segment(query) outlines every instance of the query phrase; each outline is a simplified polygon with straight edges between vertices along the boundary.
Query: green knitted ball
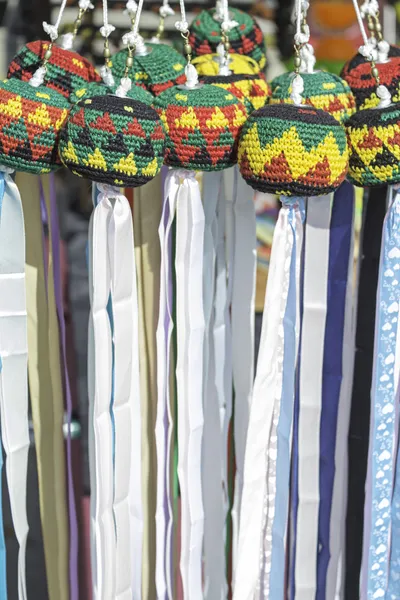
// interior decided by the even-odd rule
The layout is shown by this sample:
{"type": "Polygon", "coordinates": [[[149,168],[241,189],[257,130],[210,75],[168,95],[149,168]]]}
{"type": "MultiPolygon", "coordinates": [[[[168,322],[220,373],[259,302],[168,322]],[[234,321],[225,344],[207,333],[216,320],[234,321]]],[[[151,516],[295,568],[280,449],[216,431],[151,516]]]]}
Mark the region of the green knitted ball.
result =
{"type": "MultiPolygon", "coordinates": [[[[229,7],[229,12],[232,19],[240,24],[229,32],[230,52],[249,56],[257,61],[262,70],[266,64],[266,51],[263,33],[254,18],[246,12],[238,9],[229,7]]],[[[214,18],[216,11],[214,8],[201,11],[192,23],[190,27],[190,42],[194,56],[209,54],[216,52],[217,47],[221,41],[221,22],[214,18]]]]}
{"type": "Polygon", "coordinates": [[[180,87],[170,88],[154,99],[154,105],[160,116],[166,131],[166,150],[165,163],[172,167],[189,169],[197,171],[218,171],[235,164],[237,153],[237,141],[240,130],[246,119],[246,107],[232,94],[214,85],[201,85],[192,89],[180,87]]]}
{"type": "Polygon", "coordinates": [[[0,164],[16,170],[35,174],[46,173],[59,168],[61,164],[58,155],[58,145],[60,131],[68,116],[70,106],[66,98],[52,89],[42,86],[34,88],[27,82],[16,79],[0,81],[0,164]]]}
{"type": "MultiPolygon", "coordinates": [[[[121,81],[115,78],[115,85],[111,87],[107,86],[103,83],[92,83],[83,88],[81,88],[72,93],[69,99],[72,104],[77,104],[80,100],[108,94],[114,95],[121,81]]],[[[148,105],[152,105],[155,97],[149,92],[141,87],[133,84],[131,88],[127,93],[127,97],[133,99],[143,102],[148,105]]]]}
{"type": "MultiPolygon", "coordinates": [[[[301,94],[304,100],[304,103],[328,112],[339,121],[343,122],[355,112],[355,100],[348,83],[336,75],[325,71],[317,71],[314,73],[301,73],[304,84],[304,90],[301,94]]],[[[292,85],[295,73],[284,73],[274,79],[271,83],[272,94],[270,100],[270,104],[293,103],[291,99],[292,85]]]]}
{"type": "Polygon", "coordinates": [[[288,195],[310,196],[323,195],[335,190],[345,178],[348,165],[348,150],[345,131],[342,125],[326,112],[307,106],[297,106],[296,105],[269,105],[252,113],[244,125],[240,136],[238,152],[238,162],[241,173],[246,182],[255,189],[264,192],[288,195]]]}
{"type": "MultiPolygon", "coordinates": [[[[182,55],[171,47],[164,44],[159,44],[146,42],[146,46],[149,51],[147,55],[135,55],[133,59],[133,65],[129,74],[134,83],[143,87],[155,95],[161,94],[164,90],[175,85],[186,83],[185,68],[186,63],[182,55]]],[[[115,53],[112,59],[112,72],[115,77],[120,78],[124,77],[128,52],[127,48],[115,53]]]]}
{"type": "Polygon", "coordinates": [[[122,98],[112,95],[103,95],[83,100],[71,109],[70,117],[62,131],[60,141],[60,156],[62,161],[73,173],[97,182],[128,187],[137,187],[151,180],[160,170],[163,163],[165,150],[165,135],[162,124],[155,110],[146,104],[129,98],[122,98]]]}

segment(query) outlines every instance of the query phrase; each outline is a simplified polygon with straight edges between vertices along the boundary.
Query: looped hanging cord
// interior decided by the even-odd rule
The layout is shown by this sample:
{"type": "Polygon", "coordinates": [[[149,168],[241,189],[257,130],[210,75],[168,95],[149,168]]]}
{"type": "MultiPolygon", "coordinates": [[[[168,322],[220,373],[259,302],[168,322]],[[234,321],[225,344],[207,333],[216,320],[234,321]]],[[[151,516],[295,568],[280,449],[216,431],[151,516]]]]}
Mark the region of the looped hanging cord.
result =
{"type": "Polygon", "coordinates": [[[294,37],[295,45],[294,43],[295,55],[294,59],[295,71],[295,76],[292,82],[292,86],[291,99],[295,105],[301,105],[303,102],[302,93],[304,90],[304,81],[300,74],[301,58],[301,51],[303,44],[308,43],[308,37],[303,34],[301,30],[302,12],[302,0],[296,0],[296,32],[294,37]]]}
{"type": "Polygon", "coordinates": [[[375,78],[377,85],[376,93],[380,101],[380,102],[376,108],[384,108],[389,106],[392,101],[390,92],[387,87],[380,84],[379,72],[375,64],[376,56],[374,53],[374,44],[367,36],[362,18],[360,9],[357,0],[352,0],[356,14],[360,30],[364,43],[364,45],[359,48],[359,52],[371,63],[371,75],[375,78]]]}
{"type": "Polygon", "coordinates": [[[34,73],[32,77],[29,81],[29,84],[33,87],[38,87],[43,84],[44,80],[47,70],[47,64],[51,58],[52,52],[52,48],[54,43],[58,37],[58,29],[60,25],[61,21],[67,2],[67,0],[62,0],[62,2],[58,16],[56,21],[54,25],[49,24],[44,21],[43,26],[44,31],[49,35],[51,42],[46,50],[42,64],[38,68],[34,73]]]}
{"type": "Polygon", "coordinates": [[[104,46],[103,55],[105,60],[105,64],[101,67],[100,71],[103,81],[106,85],[110,87],[114,86],[114,78],[111,72],[109,41],[109,37],[116,28],[108,22],[108,7],[107,0],[103,0],[103,25],[100,29],[100,33],[104,39],[104,46]]]}
{"type": "Polygon", "coordinates": [[[143,0],[139,0],[139,4],[137,6],[135,17],[131,30],[123,36],[122,40],[124,44],[128,46],[128,50],[129,52],[128,57],[134,54],[141,56],[147,54],[148,52],[142,36],[139,35],[139,27],[143,6],[143,0]]]}

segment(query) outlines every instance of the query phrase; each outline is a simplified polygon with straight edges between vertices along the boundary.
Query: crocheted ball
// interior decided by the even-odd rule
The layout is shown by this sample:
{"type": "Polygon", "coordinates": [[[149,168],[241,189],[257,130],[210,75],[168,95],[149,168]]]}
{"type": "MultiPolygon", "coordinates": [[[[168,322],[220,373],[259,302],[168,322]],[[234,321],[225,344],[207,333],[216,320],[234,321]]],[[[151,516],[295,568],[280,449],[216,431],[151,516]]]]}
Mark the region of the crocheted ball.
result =
{"type": "Polygon", "coordinates": [[[349,148],[349,167],[348,178],[354,185],[373,187],[400,183],[400,104],[381,109],[368,109],[357,113],[350,118],[346,125],[349,148]]]}
{"type": "MultiPolygon", "coordinates": [[[[255,60],[248,56],[244,56],[239,54],[230,54],[229,67],[232,74],[260,75],[264,78],[264,75],[260,73],[260,69],[259,65],[255,60]]],[[[220,58],[218,54],[210,54],[206,55],[202,55],[195,58],[192,62],[200,76],[211,76],[219,74],[220,62],[220,58]]]]}
{"type": "Polygon", "coordinates": [[[49,172],[58,168],[61,164],[58,157],[58,146],[60,130],[67,118],[70,106],[67,100],[59,93],[43,86],[34,89],[29,83],[16,79],[0,81],[0,164],[16,170],[37,174],[49,172]]]}
{"type": "Polygon", "coordinates": [[[202,83],[215,85],[234,95],[243,103],[247,110],[248,114],[264,106],[270,94],[270,87],[261,73],[258,75],[236,75],[222,76],[218,75],[214,76],[202,77],[200,79],[202,83]]]}
{"type": "MultiPolygon", "coordinates": [[[[111,87],[107,86],[103,83],[96,83],[92,82],[85,87],[79,89],[72,93],[69,99],[72,104],[76,104],[83,99],[110,94],[115,94],[116,91],[121,81],[116,79],[115,81],[115,85],[111,87]]],[[[133,85],[127,94],[127,97],[143,102],[151,106],[155,97],[150,92],[137,85],[133,85]]]]}
{"type": "Polygon", "coordinates": [[[71,109],[70,116],[61,133],[59,151],[62,162],[75,174],[97,182],[128,187],[136,187],[144,184],[153,178],[160,170],[163,162],[165,149],[165,134],[160,120],[155,110],[151,107],[135,100],[108,95],[85,99],[71,109]]]}
{"type": "MultiPolygon", "coordinates": [[[[322,109],[330,113],[338,121],[343,122],[355,112],[355,100],[347,82],[336,75],[323,71],[318,71],[314,73],[301,73],[304,84],[304,91],[302,94],[305,104],[311,105],[315,108],[322,109]]],[[[274,79],[271,83],[271,88],[272,92],[270,100],[270,104],[291,103],[292,82],[295,76],[295,73],[284,73],[274,79]]]]}
{"type": "Polygon", "coordinates": [[[336,189],[345,178],[348,164],[348,151],[345,131],[342,125],[326,112],[311,107],[288,105],[268,105],[253,113],[244,125],[239,139],[238,160],[240,170],[247,183],[258,191],[287,195],[312,196],[325,194],[336,189]]]}
{"type": "MultiPolygon", "coordinates": [[[[345,79],[349,85],[354,95],[357,109],[360,110],[376,107],[379,103],[379,99],[376,94],[377,83],[371,74],[371,67],[370,63],[362,63],[347,73],[345,79]]],[[[400,100],[400,57],[396,58],[392,58],[386,63],[381,63],[377,65],[380,79],[380,83],[388,88],[392,96],[392,100],[395,102],[400,100]]]]}
{"type": "Polygon", "coordinates": [[[246,110],[242,103],[233,95],[216,86],[202,85],[193,89],[177,87],[169,89],[155,99],[154,105],[159,113],[166,130],[166,152],[165,163],[170,166],[198,171],[219,171],[232,165],[236,162],[237,150],[237,140],[240,129],[246,119],[246,110]]]}
{"type": "MultiPolygon", "coordinates": [[[[361,54],[357,53],[353,58],[346,62],[342,69],[340,76],[345,80],[347,73],[361,64],[368,62],[366,58],[361,54]]],[[[390,45],[388,54],[389,58],[396,57],[400,57],[400,46],[390,45]]]]}
{"type": "MultiPolygon", "coordinates": [[[[233,28],[229,34],[229,39],[232,53],[237,53],[253,57],[258,63],[262,70],[266,64],[266,52],[265,43],[262,31],[254,18],[247,13],[236,8],[229,7],[229,11],[231,18],[239,23],[238,27],[233,28]]],[[[214,18],[215,12],[215,8],[203,10],[192,23],[190,29],[191,33],[189,39],[195,56],[214,53],[221,40],[221,22],[214,18]]]]}
{"type": "MultiPolygon", "coordinates": [[[[53,44],[52,54],[47,66],[47,72],[43,86],[54,89],[68,98],[73,90],[84,87],[88,82],[97,81],[101,81],[101,79],[89,61],[75,52],[63,49],[53,44]]],[[[7,77],[29,81],[32,77],[34,73],[41,64],[44,58],[45,53],[49,46],[49,41],[35,41],[25,45],[14,58],[9,66],[7,77]]]]}
{"type": "MultiPolygon", "coordinates": [[[[178,84],[182,84],[186,82],[185,69],[185,61],[179,53],[171,47],[164,44],[156,44],[146,42],[146,46],[149,50],[148,54],[142,56],[138,55],[134,55],[133,66],[129,75],[135,83],[146,89],[156,96],[168,88],[178,84]]],[[[125,72],[127,54],[129,50],[123,49],[115,54],[112,59],[112,72],[115,77],[122,78],[125,72]]]]}

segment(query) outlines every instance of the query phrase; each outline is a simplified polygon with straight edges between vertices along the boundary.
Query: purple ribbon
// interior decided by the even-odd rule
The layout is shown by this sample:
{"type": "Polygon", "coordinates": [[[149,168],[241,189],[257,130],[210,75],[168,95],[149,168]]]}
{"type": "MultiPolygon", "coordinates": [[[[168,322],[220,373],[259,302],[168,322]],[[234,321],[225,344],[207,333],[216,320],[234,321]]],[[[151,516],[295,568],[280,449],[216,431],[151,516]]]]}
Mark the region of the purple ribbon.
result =
{"type": "MultiPolygon", "coordinates": [[[[67,453],[68,502],[69,510],[70,541],[69,556],[70,600],[78,600],[79,596],[78,573],[78,566],[77,562],[78,554],[78,530],[73,478],[72,461],[71,425],[72,415],[72,399],[68,372],[66,344],[66,332],[62,294],[61,270],[60,255],[60,236],[58,214],[56,199],[55,178],[54,174],[50,174],[50,221],[52,234],[51,238],[53,262],[54,288],[56,307],[60,330],[61,357],[64,374],[68,431],[66,443],[67,453]]],[[[41,204],[45,206],[44,197],[43,186],[41,181],[40,185],[41,191],[41,204]]],[[[45,214],[49,218],[48,214],[42,210],[42,219],[45,214]]]]}

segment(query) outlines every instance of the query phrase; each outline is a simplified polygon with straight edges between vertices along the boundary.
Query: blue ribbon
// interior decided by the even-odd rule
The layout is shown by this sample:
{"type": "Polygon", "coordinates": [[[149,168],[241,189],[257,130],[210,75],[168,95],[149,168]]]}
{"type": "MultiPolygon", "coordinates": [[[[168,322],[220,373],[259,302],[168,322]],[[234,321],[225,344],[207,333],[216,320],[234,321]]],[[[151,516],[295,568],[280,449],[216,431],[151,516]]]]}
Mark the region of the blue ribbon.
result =
{"type": "MultiPolygon", "coordinates": [[[[4,534],[2,499],[2,480],[1,473],[3,465],[3,454],[1,444],[1,435],[0,437],[0,600],[7,600],[7,589],[6,566],[6,550],[4,534]]],[[[1,222],[1,214],[5,188],[4,173],[0,171],[0,224],[1,222]]],[[[2,369],[2,362],[0,356],[0,374],[2,369]]]]}
{"type": "Polygon", "coordinates": [[[342,372],[345,308],[352,231],[354,204],[354,188],[350,183],[344,182],[334,195],[330,229],[327,308],[324,349],[322,396],[322,406],[320,426],[320,494],[319,517],[319,547],[317,571],[317,600],[325,600],[326,594],[327,571],[330,559],[330,534],[332,501],[335,472],[335,452],[339,401],[342,379],[342,372]]]}

